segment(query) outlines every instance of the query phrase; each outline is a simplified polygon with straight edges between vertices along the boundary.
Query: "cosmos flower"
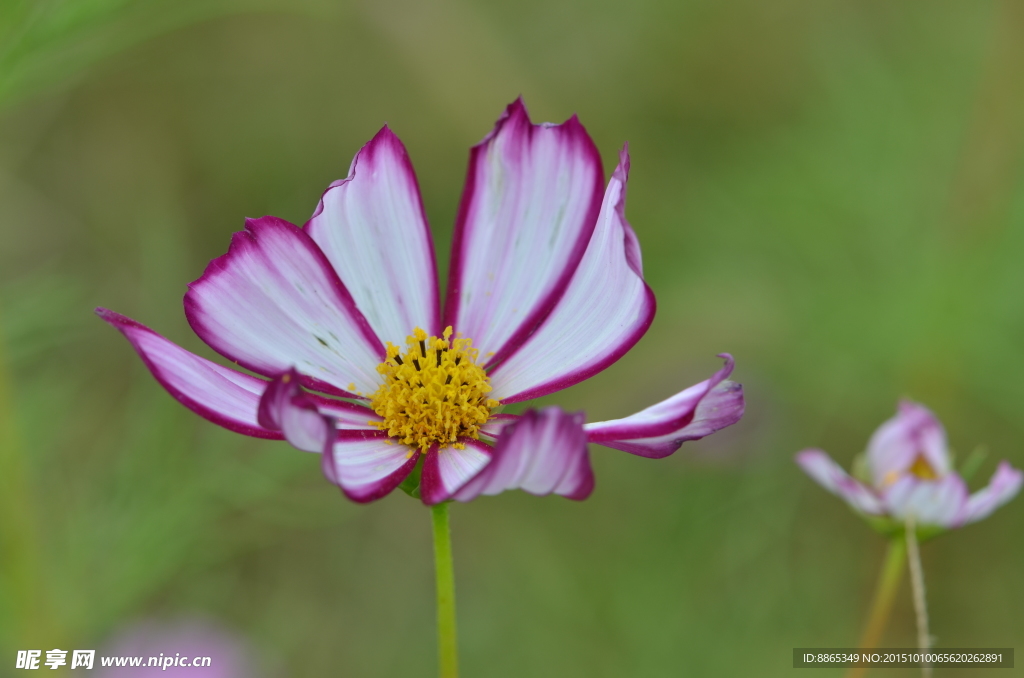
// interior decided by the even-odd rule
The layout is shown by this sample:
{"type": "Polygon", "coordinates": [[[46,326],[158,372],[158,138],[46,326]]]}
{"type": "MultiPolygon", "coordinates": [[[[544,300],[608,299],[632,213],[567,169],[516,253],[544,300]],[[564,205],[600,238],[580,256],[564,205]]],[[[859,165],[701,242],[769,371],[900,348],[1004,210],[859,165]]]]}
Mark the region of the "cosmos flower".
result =
{"type": "Polygon", "coordinates": [[[899,405],[897,415],[880,426],[869,441],[864,461],[864,481],[851,477],[823,451],[814,449],[802,451],[796,457],[797,463],[818,483],[843,499],[858,512],[870,518],[883,518],[875,524],[882,529],[891,529],[911,516],[920,526],[940,529],[954,528],[983,519],[1009,500],[1019,491],[1024,475],[1004,461],[999,464],[987,487],[970,495],[965,481],[954,469],[944,429],[933,413],[920,404],[904,400],[899,405]]]}
{"type": "Polygon", "coordinates": [[[299,449],[321,453],[324,474],[354,501],[369,502],[411,483],[427,505],[518,488],[540,495],[554,493],[580,500],[590,495],[594,483],[587,446],[591,442],[652,458],[668,456],[685,441],[697,439],[738,421],[743,411],[742,387],[727,380],[734,362],[724,353],[725,366],[708,379],[625,419],[586,423],[583,416],[552,407],[518,416],[499,413],[502,406],[554,393],[591,377],[618,360],[643,336],[655,314],[655,297],[643,279],[639,244],[623,212],[629,160],[626,148],[606,188],[599,153],[575,115],[563,124],[532,124],[520,99],[510,105],[491,133],[473,149],[455,228],[445,306],[441,309],[433,244],[412,165],[400,140],[385,126],[354,158],[347,178],[330,184],[309,221],[301,228],[273,216],[249,219],[224,256],[214,259],[184,297],[186,317],[196,334],[221,355],[260,377],[222,366],[188,352],[135,321],[101,308],[96,312],[126,336],[155,377],[177,400],[207,419],[242,434],[287,441],[299,449]]]}

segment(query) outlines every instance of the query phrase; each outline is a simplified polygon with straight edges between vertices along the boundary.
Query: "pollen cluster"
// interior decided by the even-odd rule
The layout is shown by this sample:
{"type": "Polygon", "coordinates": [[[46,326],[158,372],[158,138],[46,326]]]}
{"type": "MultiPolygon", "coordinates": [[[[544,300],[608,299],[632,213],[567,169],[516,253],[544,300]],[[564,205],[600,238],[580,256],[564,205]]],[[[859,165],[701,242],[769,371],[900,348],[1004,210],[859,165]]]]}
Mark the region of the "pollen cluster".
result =
{"type": "Polygon", "coordinates": [[[939,478],[939,475],[929,462],[928,462],[923,454],[919,454],[909,468],[909,472],[919,478],[925,480],[935,480],[939,478]]]}
{"type": "Polygon", "coordinates": [[[499,402],[486,397],[491,390],[487,374],[476,362],[478,352],[468,338],[451,339],[453,328],[449,326],[443,331],[443,338],[428,336],[422,329],[416,328],[412,336],[407,337],[408,349],[403,353],[389,341],[386,360],[378,365],[377,370],[383,377],[383,382],[371,399],[371,408],[384,420],[373,424],[402,443],[427,451],[433,444],[463,447],[457,440],[461,437],[478,438],[480,426],[486,422],[499,402]]]}
{"type": "MultiPolygon", "coordinates": [[[[940,475],[927,460],[923,453],[919,453],[906,471],[906,472],[920,479],[929,481],[939,479],[940,475]]],[[[882,487],[887,487],[893,484],[899,479],[901,474],[897,471],[889,471],[885,476],[882,482],[882,487]]]]}

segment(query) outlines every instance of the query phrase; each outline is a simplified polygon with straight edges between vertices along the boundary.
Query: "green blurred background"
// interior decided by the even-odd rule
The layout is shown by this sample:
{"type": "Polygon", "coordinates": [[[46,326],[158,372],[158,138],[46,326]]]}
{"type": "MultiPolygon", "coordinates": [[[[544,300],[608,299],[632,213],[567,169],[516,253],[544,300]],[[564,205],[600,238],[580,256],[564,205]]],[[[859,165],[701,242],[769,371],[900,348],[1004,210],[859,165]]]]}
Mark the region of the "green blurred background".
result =
{"type": "MultiPolygon", "coordinates": [[[[248,216],[273,214],[302,224],[329,182],[345,176],[353,154],[386,122],[404,139],[416,167],[444,270],[467,154],[509,102],[522,93],[536,122],[579,114],[612,170],[620,144],[629,140],[633,162],[627,211],[644,248],[646,275],[660,302],[655,324],[628,357],[587,383],[546,399],[598,419],[626,415],[708,376],[731,351],[748,398],[742,423],[659,462],[594,447],[597,491],[586,503],[510,493],[453,508],[462,658],[466,677],[789,676],[792,647],[855,645],[882,557],[884,541],[795,467],[792,454],[819,445],[846,465],[904,395],[936,410],[960,454],[984,443],[992,452],[975,485],[1003,458],[1024,466],[1024,2],[797,0],[588,0],[364,0],[1,0],[0,5],[0,575],[0,672],[10,671],[15,648],[94,647],[135,619],[202,615],[244,635],[270,676],[432,676],[436,670],[429,513],[400,492],[365,508],[349,503],[321,477],[316,457],[221,430],[178,405],[154,382],[125,341],[91,313],[100,304],[134,317],[193,351],[212,357],[184,322],[180,297],[248,216]]],[[[1024,501],[1019,498],[987,520],[922,547],[933,630],[941,646],[1024,646],[1024,501]]],[[[905,581],[883,645],[913,646],[913,614],[905,581]]]]}

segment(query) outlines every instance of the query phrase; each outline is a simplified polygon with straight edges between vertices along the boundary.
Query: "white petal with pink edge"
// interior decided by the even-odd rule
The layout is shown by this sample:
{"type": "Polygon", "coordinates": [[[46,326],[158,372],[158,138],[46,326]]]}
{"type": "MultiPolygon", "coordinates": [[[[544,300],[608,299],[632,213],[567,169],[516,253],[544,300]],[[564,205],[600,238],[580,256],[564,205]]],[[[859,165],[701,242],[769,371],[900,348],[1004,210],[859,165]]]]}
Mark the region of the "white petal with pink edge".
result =
{"type": "Polygon", "coordinates": [[[563,293],[584,252],[596,222],[600,206],[603,177],[600,156],[591,139],[575,116],[561,125],[532,125],[521,99],[510,105],[491,133],[471,151],[470,162],[455,229],[444,323],[474,342],[484,361],[498,361],[522,342],[550,312],[563,293]]]}
{"type": "Polygon", "coordinates": [[[298,449],[309,452],[321,453],[332,443],[335,433],[334,423],[331,418],[320,413],[313,401],[300,387],[298,371],[292,369],[271,381],[260,400],[258,413],[259,423],[269,429],[280,430],[290,444],[298,449]]]}
{"type": "Polygon", "coordinates": [[[796,461],[807,474],[825,489],[845,500],[851,507],[860,512],[873,515],[881,515],[884,511],[881,500],[871,489],[852,477],[824,452],[820,450],[810,449],[797,454],[796,461]]]}
{"type": "Polygon", "coordinates": [[[356,304],[380,339],[401,346],[416,326],[440,337],[437,277],[433,245],[414,171],[403,143],[385,126],[353,159],[348,178],[333,183],[323,195],[314,215],[305,226],[305,230],[320,247],[351,294],[356,304]]]}
{"type": "Polygon", "coordinates": [[[414,468],[419,457],[419,452],[392,440],[382,431],[358,430],[345,431],[339,431],[330,451],[325,454],[322,465],[325,476],[333,483],[339,486],[347,497],[359,503],[367,503],[385,496],[397,487],[414,468]]]}
{"type": "Polygon", "coordinates": [[[908,400],[899,402],[897,415],[882,424],[874,433],[869,441],[867,449],[867,461],[873,484],[879,488],[907,472],[919,457],[925,461],[936,476],[944,476],[952,470],[951,459],[943,426],[931,411],[922,405],[908,400]]]}
{"type": "Polygon", "coordinates": [[[130,342],[158,382],[178,401],[207,420],[239,433],[262,438],[280,439],[284,436],[279,432],[260,425],[257,416],[259,400],[269,382],[219,365],[187,351],[136,321],[109,310],[99,308],[95,311],[104,320],[120,331],[130,342]]]}
{"type": "Polygon", "coordinates": [[[485,434],[494,438],[497,438],[508,424],[512,423],[519,419],[519,415],[507,414],[498,414],[492,415],[489,420],[480,426],[480,431],[485,434]]]}
{"type": "Polygon", "coordinates": [[[488,464],[493,454],[493,448],[478,440],[463,438],[459,442],[463,444],[464,448],[447,447],[431,449],[424,460],[421,478],[420,492],[423,502],[428,505],[433,505],[449,499],[488,464]]]}
{"type": "Polygon", "coordinates": [[[661,458],[672,454],[685,442],[699,439],[739,421],[743,414],[745,405],[742,386],[725,379],[732,373],[734,362],[729,354],[720,354],[726,364],[710,378],[650,407],[626,418],[585,424],[589,441],[649,458],[661,458]]]}
{"type": "Polygon", "coordinates": [[[375,412],[364,406],[343,401],[335,400],[312,393],[307,393],[307,397],[313,402],[321,413],[331,417],[338,429],[364,429],[382,420],[375,412]]]}
{"type": "Polygon", "coordinates": [[[947,528],[960,526],[965,519],[968,496],[967,489],[959,475],[951,473],[937,480],[924,480],[910,474],[905,474],[882,491],[882,501],[886,511],[892,518],[903,521],[912,515],[917,526],[935,526],[947,528]]]}
{"type": "Polygon", "coordinates": [[[559,494],[573,499],[582,500],[589,496],[594,486],[594,477],[588,453],[586,435],[583,429],[584,413],[569,414],[556,407],[550,407],[539,411],[530,409],[514,422],[506,425],[495,446],[492,461],[475,477],[453,495],[458,501],[469,501],[480,495],[494,495],[507,490],[521,489],[536,495],[559,494]]]}
{"type": "Polygon", "coordinates": [[[1024,476],[1020,470],[1011,467],[1009,463],[1002,461],[987,486],[971,495],[968,499],[964,524],[975,522],[984,518],[1014,497],[1020,490],[1024,476]]]}
{"type": "Polygon", "coordinates": [[[626,235],[633,231],[624,217],[625,192],[629,161],[627,151],[623,150],[620,163],[608,185],[597,224],[585,253],[566,290],[549,316],[529,338],[491,371],[492,397],[507,402],[516,402],[542,396],[568,387],[598,373],[622,357],[646,332],[655,314],[655,298],[639,270],[639,251],[629,254],[637,240],[626,235]]]}
{"type": "Polygon", "coordinates": [[[330,417],[336,428],[345,430],[354,429],[363,430],[382,420],[380,416],[366,406],[341,400],[337,400],[314,393],[302,391],[303,401],[312,404],[320,414],[330,417]]]}
{"type": "Polygon", "coordinates": [[[380,381],[375,369],[384,356],[384,349],[322,252],[304,231],[285,221],[270,216],[246,222],[246,231],[234,234],[228,253],[212,261],[200,279],[192,283],[185,299],[186,316],[196,333],[215,350],[251,370],[271,377],[296,366],[305,383],[314,389],[346,394],[350,383],[363,393],[373,392],[380,381]]]}

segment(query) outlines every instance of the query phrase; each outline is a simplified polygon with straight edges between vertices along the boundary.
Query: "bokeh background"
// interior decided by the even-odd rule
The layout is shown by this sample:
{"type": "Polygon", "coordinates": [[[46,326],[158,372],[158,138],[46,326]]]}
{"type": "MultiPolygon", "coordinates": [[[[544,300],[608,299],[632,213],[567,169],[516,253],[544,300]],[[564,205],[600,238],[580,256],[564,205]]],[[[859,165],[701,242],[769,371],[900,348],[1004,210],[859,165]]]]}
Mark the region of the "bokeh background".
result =
{"type": "MultiPolygon", "coordinates": [[[[706,0],[428,0],[5,0],[0,3],[0,616],[0,672],[10,672],[16,648],[97,648],[142,620],[201,618],[244,640],[265,676],[433,676],[436,669],[429,513],[401,492],[369,506],[352,505],[321,477],[315,456],[223,431],[180,407],[153,380],[125,341],[91,313],[100,304],[124,313],[210,358],[184,321],[180,297],[248,216],[273,214],[302,224],[329,182],[345,176],[353,154],[387,121],[410,149],[444,270],[469,147],[483,137],[509,101],[522,94],[536,122],[580,114],[611,169],[622,142],[629,140],[633,162],[627,213],[643,245],[647,279],[659,298],[658,317],[629,356],[594,379],[548,399],[599,420],[631,413],[707,376],[732,352],[749,401],[742,423],[659,462],[594,447],[598,491],[584,503],[510,493],[453,508],[462,661],[465,676],[616,677],[790,675],[792,647],[855,645],[881,561],[884,541],[797,469],[791,456],[802,447],[821,446],[847,464],[904,395],[935,409],[961,456],[983,443],[992,453],[973,484],[986,480],[1000,457],[1024,466],[1024,3],[1008,1],[706,0]]],[[[1024,500],[1017,499],[988,520],[923,545],[933,632],[942,646],[1024,646],[1024,500]]],[[[906,579],[883,645],[913,646],[913,617],[906,579]]]]}

